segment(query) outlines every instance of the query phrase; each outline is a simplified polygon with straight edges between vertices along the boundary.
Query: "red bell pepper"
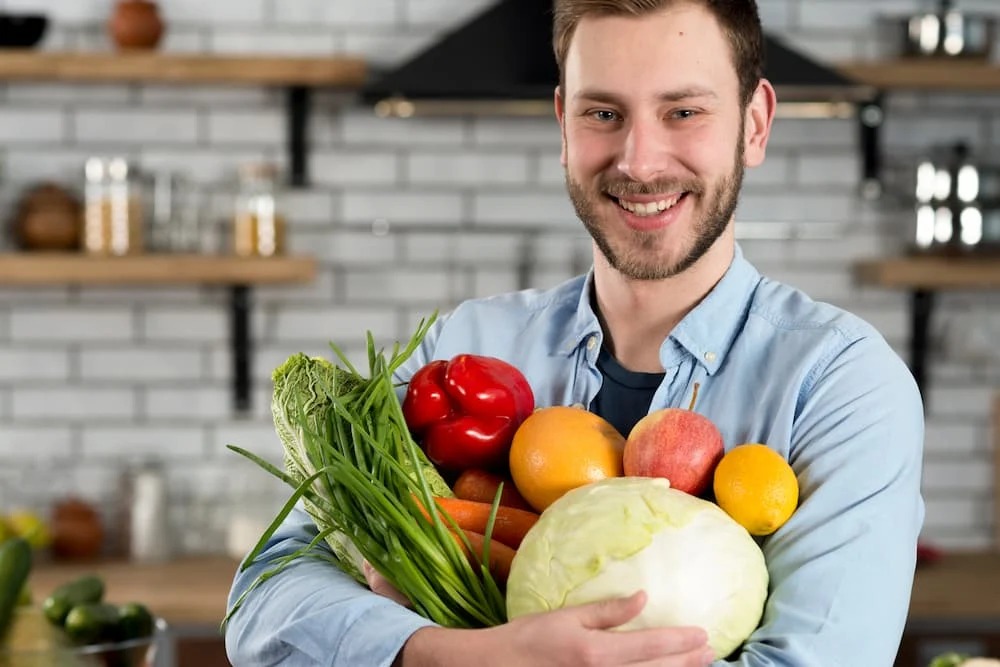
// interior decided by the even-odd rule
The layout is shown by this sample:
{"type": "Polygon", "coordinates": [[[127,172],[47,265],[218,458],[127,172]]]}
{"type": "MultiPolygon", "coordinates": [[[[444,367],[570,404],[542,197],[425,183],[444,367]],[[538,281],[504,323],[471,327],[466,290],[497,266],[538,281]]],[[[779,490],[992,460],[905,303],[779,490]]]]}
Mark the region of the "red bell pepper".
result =
{"type": "Polygon", "coordinates": [[[411,378],[402,406],[407,425],[414,437],[420,441],[430,460],[437,466],[450,471],[459,471],[471,468],[491,468],[505,463],[515,431],[534,410],[534,395],[526,378],[515,366],[497,358],[461,353],[450,360],[436,360],[425,365],[411,378]]]}

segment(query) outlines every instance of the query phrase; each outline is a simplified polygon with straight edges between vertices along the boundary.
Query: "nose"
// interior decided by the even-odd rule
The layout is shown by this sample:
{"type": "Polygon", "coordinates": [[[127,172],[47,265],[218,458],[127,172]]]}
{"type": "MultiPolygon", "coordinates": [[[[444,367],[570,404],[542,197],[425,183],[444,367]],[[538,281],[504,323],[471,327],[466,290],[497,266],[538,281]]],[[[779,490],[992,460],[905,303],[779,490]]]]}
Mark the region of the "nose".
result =
{"type": "Polygon", "coordinates": [[[626,134],[622,153],[617,166],[619,171],[634,181],[643,182],[652,182],[665,170],[669,145],[665,130],[657,121],[651,119],[633,118],[626,134]]]}

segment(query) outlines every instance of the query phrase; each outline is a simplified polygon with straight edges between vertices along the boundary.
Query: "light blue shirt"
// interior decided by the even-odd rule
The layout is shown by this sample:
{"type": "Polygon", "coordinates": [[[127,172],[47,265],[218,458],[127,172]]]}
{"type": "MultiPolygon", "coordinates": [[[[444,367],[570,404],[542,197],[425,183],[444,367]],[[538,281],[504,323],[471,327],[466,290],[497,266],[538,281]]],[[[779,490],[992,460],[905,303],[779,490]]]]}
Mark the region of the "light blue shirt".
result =
{"type": "MultiPolygon", "coordinates": [[[[731,265],[719,284],[684,318],[659,348],[665,375],[650,408],[687,407],[694,383],[700,383],[697,408],[720,428],[727,449],[748,442],[766,443],[790,461],[800,484],[800,505],[786,525],[761,541],[772,583],[762,622],[732,664],[750,667],[888,667],[893,663],[906,620],[924,507],[920,493],[924,420],[921,399],[910,372],[876,329],[857,317],[762,276],[743,256],[738,245],[731,265]]],[[[409,635],[430,622],[359,585],[326,562],[306,558],[255,589],[229,624],[226,639],[230,659],[236,667],[285,666],[389,667],[409,635]]],[[[589,300],[592,272],[549,290],[530,290],[465,302],[437,322],[403,372],[405,378],[429,360],[470,352],[501,357],[521,369],[531,383],[539,406],[590,404],[603,382],[596,366],[603,333],[589,300]]],[[[307,514],[297,508],[274,536],[264,556],[283,556],[308,543],[317,532],[307,514]]],[[[235,577],[230,605],[268,565],[262,563],[235,577]]]]}

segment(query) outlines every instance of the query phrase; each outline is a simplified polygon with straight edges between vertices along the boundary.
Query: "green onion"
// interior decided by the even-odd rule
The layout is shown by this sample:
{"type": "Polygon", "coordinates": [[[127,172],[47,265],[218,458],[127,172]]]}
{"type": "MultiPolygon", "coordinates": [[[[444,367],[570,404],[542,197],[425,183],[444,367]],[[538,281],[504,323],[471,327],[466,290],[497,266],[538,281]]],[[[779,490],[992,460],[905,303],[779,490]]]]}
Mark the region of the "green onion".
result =
{"type": "Polygon", "coordinates": [[[434,320],[433,316],[419,325],[415,334],[403,349],[396,343],[389,358],[376,347],[371,332],[367,332],[368,377],[360,375],[336,344],[330,345],[340,364],[296,354],[274,372],[275,386],[272,407],[276,430],[284,443],[284,471],[243,449],[229,444],[231,450],[247,458],[295,489],[247,558],[243,569],[254,563],[278,526],[301,499],[320,530],[312,544],[286,557],[270,561],[276,566],[261,574],[227,614],[223,626],[244,601],[246,594],[300,558],[313,557],[332,562],[364,585],[360,559],[365,560],[413,603],[416,612],[443,626],[459,628],[489,627],[507,621],[504,596],[489,570],[489,551],[500,492],[496,494],[486,531],[483,556],[480,560],[459,525],[434,502],[436,496],[453,495],[409,433],[393,380],[393,373],[415,352],[434,320]],[[323,541],[331,547],[332,555],[315,548],[323,541]]]}

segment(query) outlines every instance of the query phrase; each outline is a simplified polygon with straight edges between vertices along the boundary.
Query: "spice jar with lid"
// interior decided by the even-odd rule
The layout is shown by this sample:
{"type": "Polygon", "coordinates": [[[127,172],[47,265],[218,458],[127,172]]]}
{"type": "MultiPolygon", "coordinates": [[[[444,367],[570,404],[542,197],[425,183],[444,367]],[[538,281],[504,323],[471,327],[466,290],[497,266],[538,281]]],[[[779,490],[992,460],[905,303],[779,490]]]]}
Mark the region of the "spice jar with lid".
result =
{"type": "Polygon", "coordinates": [[[272,256],[284,254],[285,248],[286,221],[280,212],[277,178],[277,169],[274,165],[266,163],[253,163],[242,166],[239,173],[239,191],[236,198],[233,235],[233,251],[240,256],[272,256]]]}
{"type": "Polygon", "coordinates": [[[85,188],[84,247],[87,253],[105,255],[127,255],[142,252],[144,239],[143,233],[145,208],[143,200],[145,196],[143,181],[137,170],[123,158],[116,157],[108,160],[93,157],[87,161],[85,167],[86,184],[85,188]]]}

